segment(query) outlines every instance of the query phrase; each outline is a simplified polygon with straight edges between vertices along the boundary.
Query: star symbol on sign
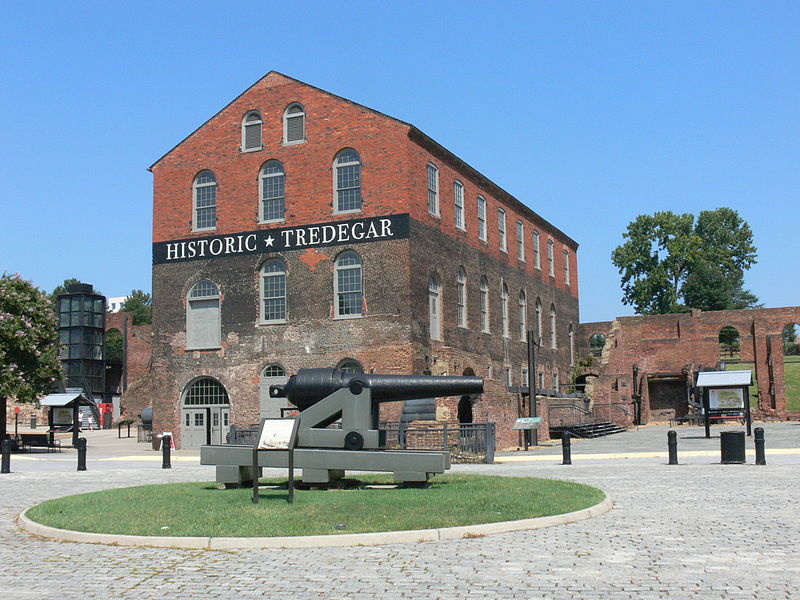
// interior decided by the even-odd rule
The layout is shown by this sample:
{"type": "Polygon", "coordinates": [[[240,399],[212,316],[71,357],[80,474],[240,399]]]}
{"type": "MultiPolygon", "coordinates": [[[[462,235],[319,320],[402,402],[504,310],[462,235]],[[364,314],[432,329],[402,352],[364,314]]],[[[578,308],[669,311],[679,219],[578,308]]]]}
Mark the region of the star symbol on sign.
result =
{"type": "Polygon", "coordinates": [[[265,239],[265,243],[267,247],[272,247],[274,240],[274,238],[270,235],[265,239]]]}

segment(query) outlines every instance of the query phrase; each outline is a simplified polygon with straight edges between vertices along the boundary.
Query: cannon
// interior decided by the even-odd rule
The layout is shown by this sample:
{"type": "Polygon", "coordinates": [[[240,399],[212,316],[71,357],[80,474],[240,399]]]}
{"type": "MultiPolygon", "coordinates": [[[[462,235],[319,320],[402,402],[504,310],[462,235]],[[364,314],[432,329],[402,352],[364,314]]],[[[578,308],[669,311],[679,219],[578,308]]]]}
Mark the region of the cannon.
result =
{"type": "MultiPolygon", "coordinates": [[[[344,476],[344,470],[393,471],[397,482],[425,482],[431,474],[443,472],[450,467],[449,452],[396,450],[385,450],[385,433],[378,428],[379,403],[435,397],[473,395],[483,393],[483,379],[479,377],[369,374],[344,372],[338,369],[300,369],[285,385],[270,386],[270,397],[285,398],[299,409],[296,440],[295,465],[303,468],[303,481],[307,483],[325,483],[344,476]],[[341,420],[340,428],[331,426],[341,420]]],[[[227,484],[234,474],[232,466],[237,465],[239,483],[259,475],[247,470],[253,463],[248,446],[236,455],[236,446],[202,446],[201,451],[201,464],[217,464],[217,480],[227,484]]],[[[286,466],[289,460],[278,452],[270,451],[258,460],[258,466],[286,466]]]]}

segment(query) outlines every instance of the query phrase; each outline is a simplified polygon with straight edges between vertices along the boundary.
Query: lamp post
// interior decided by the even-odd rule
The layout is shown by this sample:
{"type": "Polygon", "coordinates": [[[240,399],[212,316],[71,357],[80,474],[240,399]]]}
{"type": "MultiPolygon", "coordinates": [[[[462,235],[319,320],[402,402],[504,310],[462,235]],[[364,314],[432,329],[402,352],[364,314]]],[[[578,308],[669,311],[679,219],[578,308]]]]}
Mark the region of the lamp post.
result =
{"type": "MultiPolygon", "coordinates": [[[[527,348],[528,370],[529,406],[528,417],[537,417],[536,394],[536,372],[535,347],[539,346],[534,337],[534,333],[532,329],[527,329],[527,348]]],[[[526,451],[529,439],[532,445],[538,444],[538,430],[526,430],[526,451]]]]}

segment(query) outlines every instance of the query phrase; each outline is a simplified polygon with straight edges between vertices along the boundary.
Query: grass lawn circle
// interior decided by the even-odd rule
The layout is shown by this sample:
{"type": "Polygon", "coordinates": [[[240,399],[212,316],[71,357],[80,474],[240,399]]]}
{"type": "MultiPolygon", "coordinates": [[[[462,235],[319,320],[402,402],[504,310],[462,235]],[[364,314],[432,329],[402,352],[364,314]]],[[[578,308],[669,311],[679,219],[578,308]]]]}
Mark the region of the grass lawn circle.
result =
{"type": "MultiPolygon", "coordinates": [[[[448,537],[478,537],[488,533],[538,527],[587,518],[610,508],[610,503],[600,489],[573,482],[535,478],[449,474],[434,477],[429,488],[330,490],[296,490],[294,504],[286,503],[286,489],[261,490],[259,505],[251,503],[251,489],[224,490],[214,483],[177,483],[120,488],[70,496],[46,501],[27,510],[21,519],[23,527],[44,537],[134,545],[202,547],[246,547],[248,540],[274,538],[278,546],[298,545],[292,538],[316,535],[315,540],[331,538],[352,538],[353,543],[387,543],[393,541],[418,541],[448,537]],[[383,532],[406,532],[406,537],[394,539],[383,532]],[[379,532],[383,542],[367,542],[379,532]],[[69,532],[86,532],[69,537],[69,532]],[[136,536],[126,541],[119,536],[136,536]],[[534,518],[538,524],[523,522],[534,518]]],[[[391,476],[359,476],[364,484],[391,484],[391,476]]],[[[282,484],[285,480],[262,480],[262,484],[282,484]]]]}

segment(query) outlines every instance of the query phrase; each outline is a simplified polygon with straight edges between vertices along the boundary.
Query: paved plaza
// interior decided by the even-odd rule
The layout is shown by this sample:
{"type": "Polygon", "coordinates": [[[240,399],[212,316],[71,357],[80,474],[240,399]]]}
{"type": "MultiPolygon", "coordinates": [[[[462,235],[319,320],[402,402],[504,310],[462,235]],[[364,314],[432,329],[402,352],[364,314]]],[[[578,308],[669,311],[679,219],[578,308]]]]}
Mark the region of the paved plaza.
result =
{"type": "MultiPolygon", "coordinates": [[[[460,540],[364,547],[299,550],[246,550],[224,551],[135,548],[57,542],[34,538],[16,528],[15,519],[22,510],[45,499],[87,491],[138,484],[213,479],[213,468],[198,465],[197,453],[177,451],[171,470],[162,470],[159,454],[132,440],[116,440],[116,432],[89,432],[88,471],[77,473],[75,451],[12,455],[12,474],[0,475],[0,597],[5,598],[335,598],[393,598],[658,599],[800,599],[800,423],[758,424],[766,428],[767,466],[756,466],[751,454],[746,465],[719,465],[719,439],[704,440],[702,427],[678,427],[679,466],[666,465],[666,427],[647,427],[602,439],[573,442],[573,466],[560,465],[560,446],[501,455],[496,465],[456,465],[456,471],[516,476],[538,476],[573,480],[600,487],[614,500],[614,508],[600,517],[558,527],[460,540]]],[[[714,435],[737,427],[712,428],[714,435]]]]}

